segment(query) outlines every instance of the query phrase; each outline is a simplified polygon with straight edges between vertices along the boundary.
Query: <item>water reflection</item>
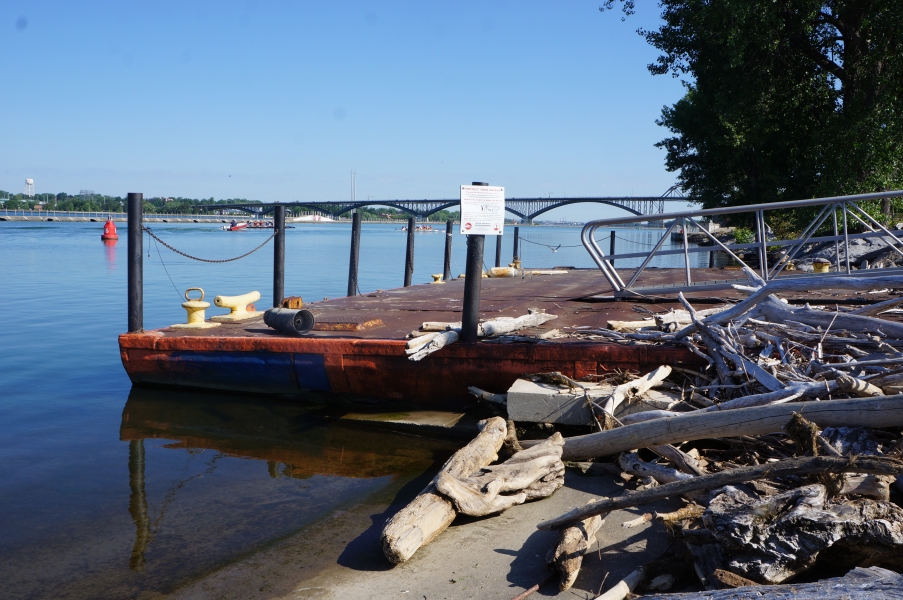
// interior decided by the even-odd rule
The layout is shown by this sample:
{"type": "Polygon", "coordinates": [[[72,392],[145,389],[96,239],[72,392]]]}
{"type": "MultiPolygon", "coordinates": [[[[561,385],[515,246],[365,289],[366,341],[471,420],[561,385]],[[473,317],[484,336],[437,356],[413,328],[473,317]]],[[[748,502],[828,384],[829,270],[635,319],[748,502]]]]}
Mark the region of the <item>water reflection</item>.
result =
{"type": "MultiPolygon", "coordinates": [[[[292,529],[277,533],[282,536],[348,502],[359,501],[399,476],[413,477],[444,461],[459,445],[450,440],[403,435],[341,418],[345,411],[337,406],[313,406],[233,395],[148,389],[132,388],[121,418],[120,439],[129,443],[128,461],[130,493],[128,509],[135,530],[129,563],[131,571],[159,571],[161,561],[174,566],[187,538],[206,537],[208,544],[220,551],[219,562],[273,537],[275,532],[255,532],[250,540],[220,527],[219,515],[195,514],[191,496],[204,494],[197,488],[211,483],[203,478],[214,473],[221,460],[240,459],[260,463],[259,474],[267,481],[303,480],[304,493],[279,509],[295,513],[292,529]],[[216,454],[202,465],[182,468],[175,479],[171,466],[166,477],[152,476],[155,461],[160,462],[159,451],[145,453],[146,442],[150,448],[186,452],[190,458],[211,450],[216,454]],[[178,500],[182,504],[171,519],[165,518],[178,500]]],[[[242,521],[258,521],[274,502],[271,496],[264,488],[259,494],[246,488],[241,491],[252,503],[241,505],[242,521]]],[[[261,479],[257,476],[257,487],[266,488],[261,479]]]]}

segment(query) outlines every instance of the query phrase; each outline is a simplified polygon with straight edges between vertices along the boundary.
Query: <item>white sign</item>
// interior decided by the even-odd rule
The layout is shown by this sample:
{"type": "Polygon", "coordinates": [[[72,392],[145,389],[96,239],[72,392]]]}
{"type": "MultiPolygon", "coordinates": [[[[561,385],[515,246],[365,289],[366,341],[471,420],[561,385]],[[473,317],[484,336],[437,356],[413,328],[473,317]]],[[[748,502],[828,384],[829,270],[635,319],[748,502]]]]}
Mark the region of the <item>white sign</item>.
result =
{"type": "Polygon", "coordinates": [[[460,185],[460,206],[461,220],[460,233],[470,235],[503,235],[505,211],[505,202],[504,187],[488,186],[460,185]]]}

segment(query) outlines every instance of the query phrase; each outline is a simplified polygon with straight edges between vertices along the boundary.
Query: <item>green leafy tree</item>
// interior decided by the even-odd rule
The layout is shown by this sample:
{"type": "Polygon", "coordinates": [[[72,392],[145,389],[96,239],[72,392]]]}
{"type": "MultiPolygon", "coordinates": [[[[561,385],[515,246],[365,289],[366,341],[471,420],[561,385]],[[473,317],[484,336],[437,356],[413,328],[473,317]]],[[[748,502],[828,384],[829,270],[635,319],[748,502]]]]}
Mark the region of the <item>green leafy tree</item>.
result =
{"type": "MultiPolygon", "coordinates": [[[[903,188],[903,3],[898,0],[661,0],[663,25],[655,31],[639,31],[662,54],[649,68],[652,73],[685,78],[686,95],[674,105],[664,108],[659,123],[675,134],[657,144],[666,150],[666,167],[677,173],[682,190],[712,207],[877,191],[903,188]]],[[[633,0],[621,0],[625,16],[634,12],[633,0]]],[[[600,10],[613,9],[615,0],[606,0],[600,10]]],[[[879,208],[886,214],[893,210],[889,202],[879,208]]]]}

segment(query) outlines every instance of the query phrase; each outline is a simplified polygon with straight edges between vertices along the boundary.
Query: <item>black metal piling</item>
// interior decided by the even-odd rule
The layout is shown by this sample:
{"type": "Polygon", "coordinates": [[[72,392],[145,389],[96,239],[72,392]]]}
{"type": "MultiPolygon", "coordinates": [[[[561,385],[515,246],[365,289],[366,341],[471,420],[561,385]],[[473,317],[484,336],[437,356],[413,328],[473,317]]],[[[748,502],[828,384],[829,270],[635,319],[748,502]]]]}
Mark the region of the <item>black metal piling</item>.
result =
{"type": "Polygon", "coordinates": [[[143,193],[128,193],[127,199],[128,205],[128,273],[127,277],[128,293],[128,332],[137,332],[143,330],[143,250],[142,243],[143,221],[143,193]]]}
{"type": "MultiPolygon", "coordinates": [[[[616,240],[615,231],[610,231],[610,249],[609,256],[614,256],[615,252],[616,244],[616,240]]],[[[609,263],[613,268],[615,263],[614,259],[610,259],[609,263]]]]}
{"type": "Polygon", "coordinates": [[[284,296],[284,277],[285,255],[285,206],[275,206],[274,227],[276,231],[274,250],[273,293],[273,307],[280,307],[284,296]]]}
{"type": "Polygon", "coordinates": [[[515,226],[514,228],[513,241],[513,261],[517,261],[520,258],[519,253],[519,227],[515,226]]]}
{"type": "Polygon", "coordinates": [[[502,235],[498,235],[496,238],[496,246],[495,263],[495,267],[500,267],[501,265],[502,240],[502,235]]]}
{"type": "Polygon", "coordinates": [[[416,223],[414,217],[409,217],[407,228],[407,241],[405,265],[404,287],[411,286],[414,267],[414,239],[416,223]]]}
{"type": "MultiPolygon", "coordinates": [[[[478,329],[480,296],[483,270],[483,259],[485,235],[467,235],[467,254],[465,276],[464,298],[462,316],[461,340],[465,342],[476,342],[478,338],[478,329]]],[[[471,185],[488,186],[488,183],[474,182],[471,185]]]]}
{"type": "Polygon", "coordinates": [[[352,217],[352,229],[348,281],[347,296],[353,296],[357,295],[358,281],[359,253],[361,227],[361,216],[356,210],[352,217]]]}
{"type": "Polygon", "coordinates": [[[446,234],[445,245],[444,260],[443,281],[447,281],[451,279],[451,257],[453,234],[453,221],[448,219],[446,226],[446,234]]]}

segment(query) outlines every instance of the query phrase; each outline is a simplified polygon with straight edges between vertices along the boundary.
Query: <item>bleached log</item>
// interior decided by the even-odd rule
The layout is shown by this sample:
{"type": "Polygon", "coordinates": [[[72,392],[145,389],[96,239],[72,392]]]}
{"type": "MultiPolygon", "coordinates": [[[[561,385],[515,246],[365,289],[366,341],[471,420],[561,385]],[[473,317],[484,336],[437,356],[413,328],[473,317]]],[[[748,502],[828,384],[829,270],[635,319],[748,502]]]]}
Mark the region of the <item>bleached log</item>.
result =
{"type": "Polygon", "coordinates": [[[495,394],[481,389],[474,386],[468,386],[468,392],[479,399],[485,401],[503,406],[507,406],[507,394],[495,394]]]}
{"type": "MultiPolygon", "coordinates": [[[[839,289],[861,291],[867,291],[884,287],[897,288],[903,287],[903,275],[891,275],[874,277],[852,276],[840,277],[812,276],[796,279],[780,279],[774,280],[760,288],[743,301],[720,313],[705,318],[703,322],[707,324],[725,324],[754,308],[768,295],[791,291],[806,291],[814,289],[839,289]]],[[[691,324],[676,334],[674,339],[680,339],[696,330],[695,325],[691,324]]]]}
{"type": "Polygon", "coordinates": [[[541,443],[514,455],[506,461],[498,465],[484,466],[477,472],[464,476],[440,472],[435,479],[436,489],[452,501],[459,512],[472,516],[483,516],[500,512],[525,501],[527,496],[524,490],[536,482],[552,474],[556,477],[565,469],[560,458],[564,441],[560,433],[557,432],[541,443]],[[510,495],[503,495],[507,492],[517,492],[510,495]]]}
{"type": "Polygon", "coordinates": [[[443,332],[455,329],[461,329],[462,323],[460,322],[423,322],[421,326],[421,331],[428,332],[443,332]]]}
{"type": "Polygon", "coordinates": [[[676,468],[684,473],[695,475],[705,475],[706,471],[701,466],[697,460],[688,454],[670,444],[649,447],[649,450],[670,461],[676,468]]]}
{"type": "MultiPolygon", "coordinates": [[[[576,461],[612,455],[633,449],[683,441],[741,435],[757,435],[780,431],[796,411],[821,427],[836,426],[890,427],[903,425],[903,394],[865,399],[837,400],[814,402],[798,402],[710,412],[693,411],[676,417],[664,418],[585,435],[566,438],[562,460],[576,461]]],[[[529,442],[521,441],[526,448],[529,442]]]]}
{"type": "Polygon", "coordinates": [[[560,573],[560,591],[566,591],[572,586],[579,574],[584,554],[592,547],[597,533],[603,523],[603,519],[597,515],[583,521],[563,530],[555,547],[551,549],[545,561],[560,573]]]}
{"type": "Polygon", "coordinates": [[[519,330],[538,326],[557,318],[557,315],[540,312],[531,312],[530,314],[521,316],[516,318],[498,318],[485,321],[478,326],[478,335],[486,337],[500,335],[519,330]]]}
{"type": "Polygon", "coordinates": [[[416,352],[425,345],[442,333],[439,332],[429,332],[424,335],[415,337],[410,340],[406,343],[406,353],[411,354],[416,352]]]}
{"type": "Polygon", "coordinates": [[[633,381],[618,385],[603,405],[603,410],[608,414],[613,416],[614,412],[621,403],[627,399],[636,397],[658,385],[671,373],[671,367],[666,365],[662,365],[651,372],[633,381]]]}
{"type": "Polygon", "coordinates": [[[884,396],[883,390],[868,382],[848,375],[839,375],[836,380],[839,389],[845,391],[849,392],[861,397],[884,396]]]}
{"type": "Polygon", "coordinates": [[[895,308],[899,305],[903,304],[903,298],[897,297],[881,302],[861,307],[850,312],[850,314],[853,314],[865,316],[876,316],[885,311],[895,308]]]}
{"type": "MultiPolygon", "coordinates": [[[[390,519],[384,527],[381,537],[382,547],[387,558],[394,563],[405,562],[422,546],[427,544],[448,527],[455,518],[456,513],[451,502],[437,493],[436,485],[432,481],[414,500],[390,519]]],[[[497,454],[507,434],[506,421],[498,416],[485,421],[479,434],[469,443],[453,455],[439,471],[455,476],[466,476],[498,459],[497,454]]]]}
{"type": "Polygon", "coordinates": [[[416,352],[408,356],[409,360],[418,361],[446,346],[453,343],[459,339],[459,331],[453,330],[438,334],[416,352]]]}
{"type": "Polygon", "coordinates": [[[815,473],[835,473],[858,472],[891,475],[903,473],[903,462],[887,457],[862,456],[853,458],[821,457],[808,457],[788,459],[772,463],[731,469],[712,474],[661,485],[656,487],[626,494],[615,498],[606,498],[571,511],[559,517],[537,524],[539,530],[559,529],[595,515],[604,515],[614,510],[645,504],[671,496],[676,496],[700,490],[713,489],[763,478],[774,478],[815,473]]]}
{"type": "Polygon", "coordinates": [[[619,458],[618,463],[625,472],[639,476],[646,476],[651,477],[661,484],[669,483],[693,478],[695,475],[680,472],[675,469],[653,463],[642,461],[636,453],[622,453],[619,458]]]}
{"type": "Polygon", "coordinates": [[[650,410],[630,414],[619,418],[620,422],[625,425],[640,423],[656,419],[679,416],[684,413],[665,410],[650,410]]]}
{"type": "Polygon", "coordinates": [[[632,572],[617,584],[613,588],[598,596],[593,600],[622,600],[628,596],[643,580],[646,576],[646,572],[645,567],[641,567],[632,572]]]}
{"type": "Polygon", "coordinates": [[[894,482],[895,477],[859,473],[857,474],[847,474],[844,476],[843,485],[838,493],[839,496],[847,496],[858,495],[871,497],[883,501],[888,501],[890,496],[890,484],[894,482]]]}
{"type": "Polygon", "coordinates": [[[634,331],[646,328],[656,328],[657,326],[655,320],[631,321],[625,321],[609,320],[607,323],[607,328],[613,331],[618,332],[634,331]]]}
{"type": "Polygon", "coordinates": [[[889,337],[897,339],[903,339],[903,324],[873,317],[830,311],[821,311],[803,307],[803,308],[792,309],[774,298],[768,298],[757,306],[757,310],[770,321],[781,323],[794,321],[825,330],[829,328],[834,331],[843,330],[853,332],[880,332],[889,337]]]}

